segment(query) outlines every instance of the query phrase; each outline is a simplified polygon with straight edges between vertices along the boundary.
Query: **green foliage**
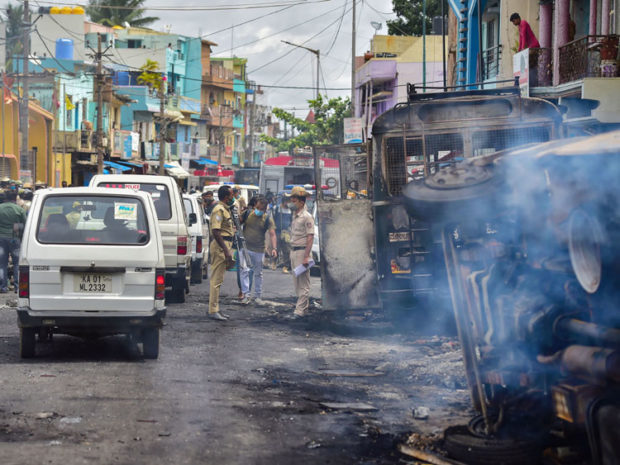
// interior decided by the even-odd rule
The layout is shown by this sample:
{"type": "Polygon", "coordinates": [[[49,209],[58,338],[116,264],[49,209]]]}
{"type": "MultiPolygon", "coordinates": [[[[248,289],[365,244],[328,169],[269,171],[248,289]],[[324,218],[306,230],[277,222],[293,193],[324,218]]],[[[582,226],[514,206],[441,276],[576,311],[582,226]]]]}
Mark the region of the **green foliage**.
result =
{"type": "Polygon", "coordinates": [[[124,26],[125,21],[132,26],[139,27],[144,27],[158,20],[158,17],[144,17],[145,10],[140,8],[144,4],[145,0],[90,0],[86,8],[86,12],[92,21],[98,23],[108,26],[124,26]],[[105,6],[124,7],[122,8],[110,8],[105,6]]]}
{"type": "Polygon", "coordinates": [[[7,18],[6,25],[6,68],[7,72],[15,72],[14,65],[17,61],[15,57],[21,55],[23,52],[23,46],[21,37],[22,33],[21,27],[23,20],[23,13],[24,15],[23,5],[14,6],[9,3],[5,9],[7,18]]]}
{"type": "Polygon", "coordinates": [[[157,71],[159,64],[158,62],[153,60],[147,59],[146,63],[139,68],[142,72],[137,79],[139,83],[147,86],[152,89],[156,89],[159,90],[163,79],[163,74],[157,71]]]}
{"type": "Polygon", "coordinates": [[[426,0],[426,16],[423,15],[423,0],[392,0],[393,7],[393,11],[397,16],[396,20],[387,21],[388,31],[388,35],[404,35],[421,36],[423,32],[424,17],[426,22],[426,33],[429,35],[432,27],[432,18],[436,16],[441,16],[441,0],[426,0]]]}
{"type": "Polygon", "coordinates": [[[274,146],[276,151],[290,151],[296,147],[303,147],[315,145],[342,144],[344,140],[343,129],[343,119],[350,115],[350,99],[341,97],[328,99],[321,95],[316,99],[307,100],[314,114],[315,123],[311,123],[296,117],[290,113],[278,108],[274,108],[272,113],[282,122],[286,122],[288,126],[297,130],[299,134],[287,141],[261,134],[260,140],[274,146]]]}

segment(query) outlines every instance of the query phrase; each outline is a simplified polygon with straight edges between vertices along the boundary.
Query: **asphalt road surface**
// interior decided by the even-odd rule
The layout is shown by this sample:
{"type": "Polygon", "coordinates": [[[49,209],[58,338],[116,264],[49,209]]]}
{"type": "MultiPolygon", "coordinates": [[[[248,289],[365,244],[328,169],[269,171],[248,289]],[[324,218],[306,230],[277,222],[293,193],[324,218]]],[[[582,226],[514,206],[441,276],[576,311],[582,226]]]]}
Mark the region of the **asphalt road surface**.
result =
{"type": "MultiPolygon", "coordinates": [[[[207,319],[208,281],[192,287],[186,303],[169,305],[158,360],[144,360],[134,343],[122,336],[89,341],[58,335],[50,342],[37,344],[37,358],[24,361],[18,356],[18,331],[14,308],[3,306],[0,313],[0,464],[266,464],[401,464],[404,457],[396,451],[395,444],[411,431],[437,436],[446,425],[464,420],[470,412],[459,347],[452,338],[385,331],[343,332],[331,324],[331,317],[317,307],[309,321],[290,321],[285,317],[293,312],[292,279],[280,271],[266,271],[264,298],[272,303],[265,307],[238,305],[235,275],[228,272],[222,296],[223,311],[232,317],[225,323],[207,319]],[[429,418],[414,418],[412,410],[426,406],[429,418]]],[[[320,298],[320,278],[312,278],[312,300],[320,298]]],[[[357,327],[365,327],[364,315],[357,315],[357,327]]],[[[9,302],[15,295],[0,295],[0,303],[9,302]]]]}

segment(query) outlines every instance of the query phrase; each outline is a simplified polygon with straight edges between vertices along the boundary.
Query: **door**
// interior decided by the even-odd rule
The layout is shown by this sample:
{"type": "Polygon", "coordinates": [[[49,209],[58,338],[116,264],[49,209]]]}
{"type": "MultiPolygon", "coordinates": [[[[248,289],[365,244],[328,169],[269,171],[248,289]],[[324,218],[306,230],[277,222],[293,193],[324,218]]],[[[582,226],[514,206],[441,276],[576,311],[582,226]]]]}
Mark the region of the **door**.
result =
{"type": "Polygon", "coordinates": [[[323,308],[330,310],[343,310],[377,308],[380,306],[377,291],[377,279],[374,261],[374,232],[371,210],[371,199],[351,199],[349,200],[328,201],[318,200],[320,243],[320,264],[322,280],[323,308]]]}

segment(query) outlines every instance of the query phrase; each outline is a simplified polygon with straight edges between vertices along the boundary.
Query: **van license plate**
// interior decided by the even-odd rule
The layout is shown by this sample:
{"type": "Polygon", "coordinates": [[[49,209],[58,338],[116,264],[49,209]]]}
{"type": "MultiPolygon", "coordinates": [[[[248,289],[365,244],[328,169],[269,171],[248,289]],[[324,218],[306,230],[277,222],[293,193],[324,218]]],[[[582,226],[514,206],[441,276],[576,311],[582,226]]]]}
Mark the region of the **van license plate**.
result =
{"type": "Polygon", "coordinates": [[[108,274],[92,273],[82,273],[74,275],[74,291],[80,293],[112,293],[112,276],[108,274]]]}

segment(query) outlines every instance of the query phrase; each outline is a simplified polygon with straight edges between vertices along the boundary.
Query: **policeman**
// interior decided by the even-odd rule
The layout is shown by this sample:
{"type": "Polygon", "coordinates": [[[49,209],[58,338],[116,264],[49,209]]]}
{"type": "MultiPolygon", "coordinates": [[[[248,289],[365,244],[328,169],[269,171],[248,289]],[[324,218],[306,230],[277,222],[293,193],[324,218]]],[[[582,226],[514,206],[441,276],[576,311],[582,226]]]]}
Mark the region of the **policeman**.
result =
{"type": "Polygon", "coordinates": [[[231,209],[235,202],[230,185],[224,185],[219,188],[218,193],[219,202],[216,204],[211,213],[210,226],[212,237],[210,244],[210,262],[212,271],[210,282],[209,307],[208,316],[212,319],[220,321],[227,321],[227,316],[222,314],[219,310],[219,299],[220,289],[224,279],[224,275],[227,268],[231,268],[234,264],[232,253],[232,246],[234,233],[231,213],[231,209]]]}
{"type": "Polygon", "coordinates": [[[297,299],[296,306],[292,318],[295,319],[305,316],[308,310],[310,285],[309,261],[313,242],[314,234],[314,221],[311,214],[306,210],[306,198],[308,194],[306,190],[301,186],[294,186],[291,192],[289,206],[293,211],[292,221],[290,230],[291,234],[291,248],[290,257],[292,270],[301,265],[307,268],[305,271],[297,276],[292,272],[297,299]]]}

